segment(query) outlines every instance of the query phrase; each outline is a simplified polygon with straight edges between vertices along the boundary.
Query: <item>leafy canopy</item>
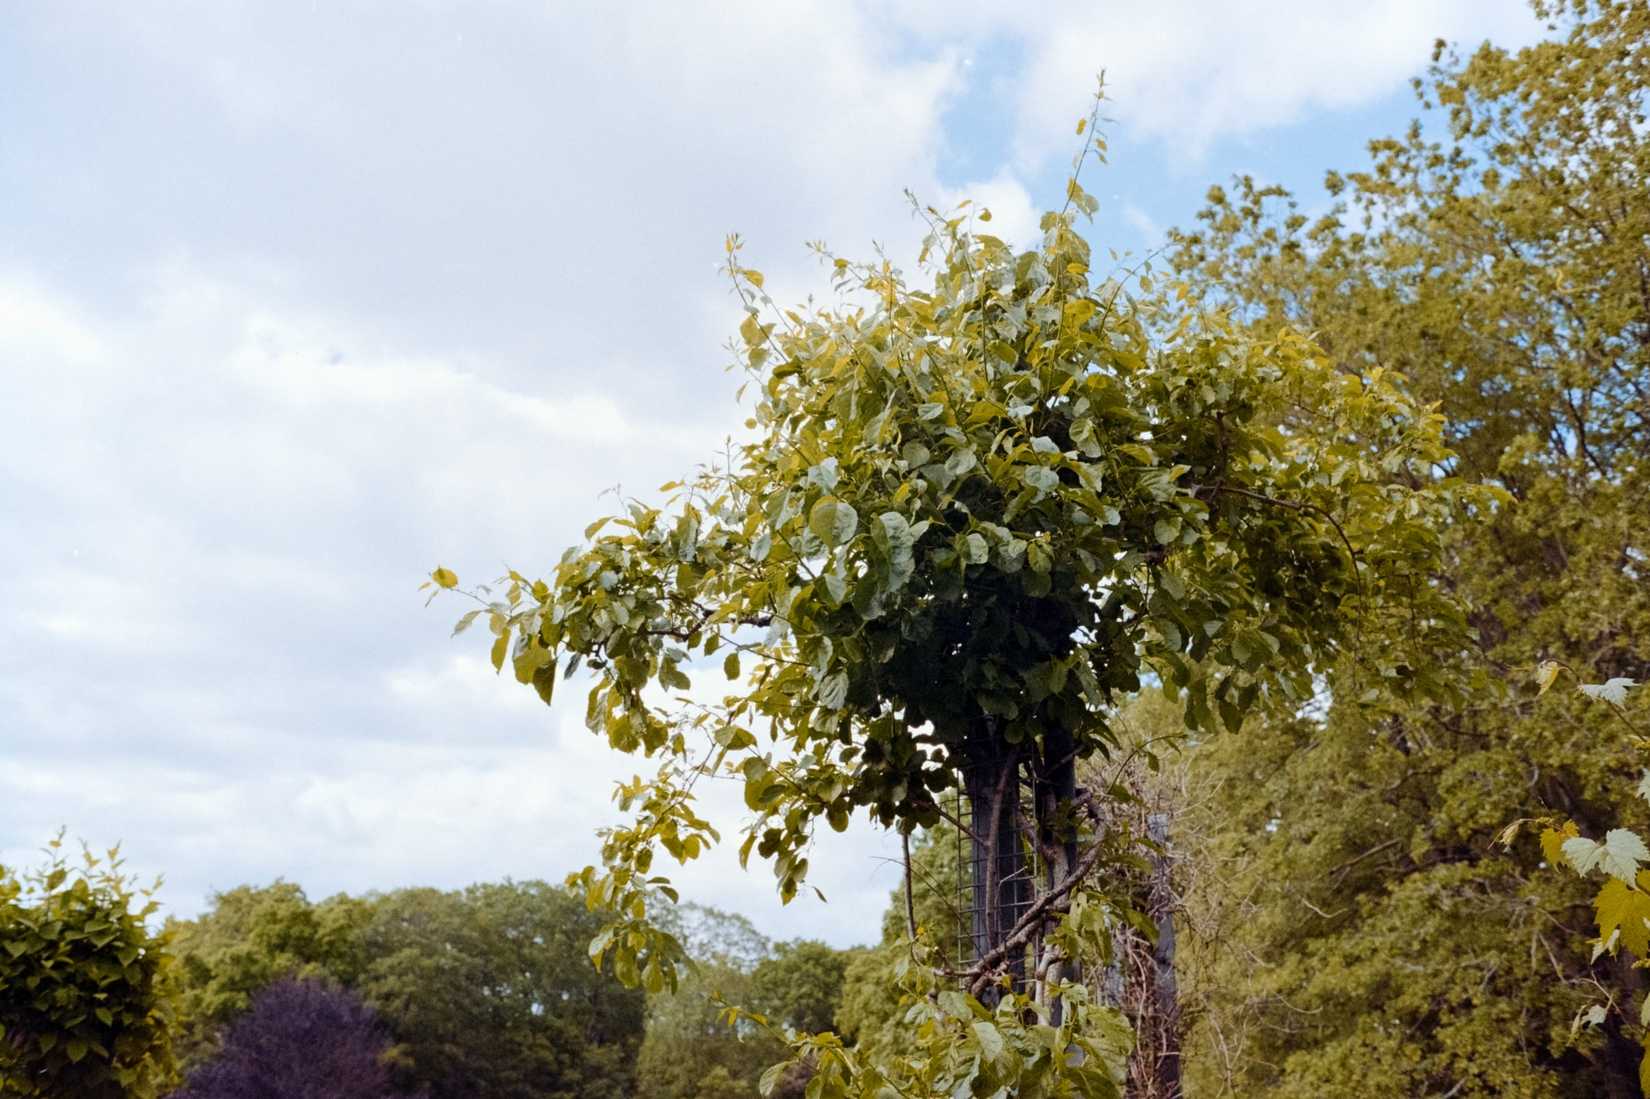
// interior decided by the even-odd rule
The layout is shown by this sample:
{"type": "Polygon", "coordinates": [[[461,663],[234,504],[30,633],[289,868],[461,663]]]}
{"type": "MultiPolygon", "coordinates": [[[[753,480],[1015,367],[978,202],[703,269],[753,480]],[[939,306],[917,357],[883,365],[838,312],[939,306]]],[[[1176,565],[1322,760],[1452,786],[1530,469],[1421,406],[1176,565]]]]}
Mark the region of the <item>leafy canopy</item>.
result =
{"type": "MultiPolygon", "coordinates": [[[[1301,704],[1353,648],[1394,693],[1442,697],[1450,687],[1418,653],[1462,628],[1450,599],[1434,586],[1440,524],[1454,510],[1489,498],[1444,476],[1439,416],[1412,401],[1390,371],[1336,372],[1309,340],[1288,328],[1258,337],[1190,304],[1184,288],[1155,311],[1135,303],[1123,277],[1097,277],[1075,218],[1097,207],[1073,177],[1064,209],[1044,216],[1038,246],[1021,253],[980,230],[988,211],[922,212],[931,229],[920,258],[928,283],[913,287],[889,261],[855,263],[820,249],[840,297],[832,308],[778,311],[730,237],[727,268],[745,308],[739,352],[754,400],[747,441],[680,484],[661,506],[630,500],[625,513],[596,521],[546,580],[510,572],[499,596],[481,587],[460,631],[484,616],[493,634],[492,659],[551,702],[558,679],[590,669],[587,724],[619,750],[661,760],[656,776],[621,784],[617,799],[634,821],[604,832],[603,865],[573,876],[592,906],[613,914],[590,954],[653,991],[674,986],[682,947],[648,920],[649,898],[675,894],[652,865],[658,848],[684,863],[720,837],[691,799],[695,778],[718,770],[740,775],[753,817],[739,853],[771,860],[783,900],[795,896],[821,819],[839,832],[861,808],[886,827],[932,827],[967,761],[1059,736],[1080,758],[1111,750],[1110,704],[1151,676],[1182,696],[1192,728],[1237,727],[1256,706],[1301,704]],[[695,700],[690,676],[718,667],[733,686],[718,705],[695,700]]],[[[934,1065],[964,1048],[995,1064],[987,1034],[1031,1007],[1016,995],[1003,999],[999,1015],[943,997],[927,1007],[934,1065]]],[[[1012,1024],[1016,1042],[1067,1041],[1074,1020],[1096,1021],[1074,989],[1066,1024],[1012,1024]]],[[[838,1060],[824,1036],[807,1050],[829,1095],[838,1060]]],[[[1055,1056],[1045,1081],[1014,1077],[1026,1094],[1099,1084],[1064,1082],[1055,1056]]],[[[430,578],[437,592],[458,587],[456,574],[440,568],[430,578]]]]}

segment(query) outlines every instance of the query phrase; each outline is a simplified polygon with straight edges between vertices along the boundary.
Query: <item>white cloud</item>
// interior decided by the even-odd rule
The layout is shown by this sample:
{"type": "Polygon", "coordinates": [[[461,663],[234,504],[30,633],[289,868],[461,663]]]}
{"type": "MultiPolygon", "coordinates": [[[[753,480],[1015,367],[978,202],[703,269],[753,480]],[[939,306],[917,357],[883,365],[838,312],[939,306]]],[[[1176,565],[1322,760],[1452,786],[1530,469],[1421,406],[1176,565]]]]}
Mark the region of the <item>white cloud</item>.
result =
{"type": "Polygon", "coordinates": [[[1164,235],[1164,230],[1149,214],[1136,203],[1130,201],[1124,203],[1122,211],[1123,220],[1139,233],[1148,247],[1152,247],[1162,242],[1164,235]]]}
{"type": "Polygon", "coordinates": [[[1027,171],[1073,149],[1073,129],[1098,74],[1105,71],[1109,112],[1125,131],[1162,143],[1172,157],[1195,162],[1217,138],[1245,135],[1298,121],[1309,112],[1362,106],[1399,88],[1424,66],[1435,38],[1518,45],[1535,39],[1541,28],[1524,4],[1504,0],[1392,0],[1354,5],[1308,0],[1256,0],[1240,3],[1212,3],[1207,0],[1053,0],[1017,5],[919,0],[898,7],[890,18],[904,26],[950,36],[966,52],[1004,49],[1007,43],[1022,52],[1010,87],[1017,117],[1016,166],[1027,171]]]}

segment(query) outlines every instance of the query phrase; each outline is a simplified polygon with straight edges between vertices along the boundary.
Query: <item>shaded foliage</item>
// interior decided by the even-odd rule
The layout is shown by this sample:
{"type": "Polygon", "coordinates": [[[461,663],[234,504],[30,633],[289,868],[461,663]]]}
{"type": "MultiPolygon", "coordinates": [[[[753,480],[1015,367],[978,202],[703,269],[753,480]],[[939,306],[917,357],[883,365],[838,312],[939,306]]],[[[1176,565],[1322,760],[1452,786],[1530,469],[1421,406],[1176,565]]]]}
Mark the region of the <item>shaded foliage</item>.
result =
{"type": "Polygon", "coordinates": [[[386,1059],[391,1039],[375,1013],[350,992],[319,981],[283,979],[258,992],[249,1012],[234,1021],[213,1060],[191,1073],[187,1086],[174,1094],[174,1099],[393,1099],[411,1094],[392,1086],[386,1059]]]}

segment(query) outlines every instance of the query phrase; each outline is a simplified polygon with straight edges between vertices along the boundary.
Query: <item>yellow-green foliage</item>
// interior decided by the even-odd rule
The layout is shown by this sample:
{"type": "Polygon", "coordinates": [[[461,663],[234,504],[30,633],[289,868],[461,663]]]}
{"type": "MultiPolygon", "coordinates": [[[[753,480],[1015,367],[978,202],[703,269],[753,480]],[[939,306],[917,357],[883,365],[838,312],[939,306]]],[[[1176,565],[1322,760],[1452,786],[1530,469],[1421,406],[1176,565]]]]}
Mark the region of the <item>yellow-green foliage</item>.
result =
{"type": "Polygon", "coordinates": [[[1214,192],[1197,231],[1179,237],[1175,267],[1260,334],[1287,323],[1311,330],[1343,371],[1395,368],[1444,415],[1456,459],[1439,471],[1500,485],[1512,501],[1486,525],[1457,528],[1437,582],[1466,601],[1479,646],[1435,654],[1438,666],[1491,677],[1466,706],[1346,705],[1365,685],[1332,679],[1336,703],[1325,716],[1257,723],[1236,740],[1207,744],[1197,760],[1217,791],[1200,816],[1211,889],[1193,898],[1218,930],[1203,956],[1212,1000],[1194,1037],[1193,1083],[1209,1094],[1312,1097],[1343,1094],[1560,1097],[1637,1095],[1641,1029],[1630,956],[1592,958],[1593,893],[1527,841],[1504,851],[1494,841],[1510,820],[1539,816],[1571,821],[1585,838],[1645,819],[1631,792],[1644,760],[1613,713],[1572,689],[1539,694],[1530,674],[1542,660],[1562,661],[1591,684],[1650,673],[1650,251],[1649,9],[1637,2],[1538,4],[1557,37],[1514,54],[1487,46],[1463,60],[1444,54],[1420,90],[1433,126],[1372,144],[1368,169],[1328,180],[1340,203],[1315,221],[1297,213],[1286,195],[1246,180],[1214,192]],[[1578,1012],[1602,1002],[1598,1025],[1571,1035],[1578,1012]]]}
{"type": "Polygon", "coordinates": [[[62,835],[49,843],[49,859],[42,868],[20,874],[0,865],[0,1095],[64,1099],[151,1099],[175,1081],[168,1032],[171,1015],[168,942],[146,923],[155,910],[151,889],[137,889],[121,871],[117,849],[100,858],[86,848],[81,866],[70,866],[61,853],[62,835]]]}

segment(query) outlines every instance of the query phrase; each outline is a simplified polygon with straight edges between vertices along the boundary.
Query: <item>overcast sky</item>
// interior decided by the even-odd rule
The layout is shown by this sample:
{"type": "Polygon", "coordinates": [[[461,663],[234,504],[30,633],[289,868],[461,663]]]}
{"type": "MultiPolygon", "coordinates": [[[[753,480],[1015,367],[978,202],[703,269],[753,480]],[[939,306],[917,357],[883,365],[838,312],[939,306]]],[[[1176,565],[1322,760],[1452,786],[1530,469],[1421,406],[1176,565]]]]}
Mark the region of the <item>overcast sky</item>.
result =
{"type": "MultiPolygon", "coordinates": [[[[724,234],[737,230],[781,299],[826,288],[804,240],[863,256],[875,240],[904,255],[917,237],[901,189],[941,204],[969,195],[992,207],[999,232],[1024,240],[1041,206],[1057,203],[1096,72],[1109,73],[1112,163],[1084,180],[1103,201],[1095,241],[1139,254],[1193,215],[1207,186],[1242,170],[1290,184],[1318,203],[1323,168],[1358,164],[1363,140],[1404,126],[1433,38],[1522,44],[1538,30],[1518,0],[1125,0],[1042,5],[983,0],[884,3],[145,2],[8,3],[0,20],[0,862],[22,862],[61,825],[101,846],[122,840],[132,868],[165,874],[168,911],[193,915],[214,890],[286,877],[312,894],[563,875],[595,857],[594,829],[612,820],[611,781],[636,767],[582,728],[582,690],[547,711],[530,690],[493,676],[480,637],[447,638],[456,603],[425,609],[416,587],[437,563],[470,580],[543,571],[603,508],[610,485],[645,494],[710,454],[740,418],[722,346],[739,316],[718,269],[724,234]]],[[[742,911],[773,936],[816,935],[842,946],[872,938],[895,875],[880,837],[859,826],[823,842],[811,861],[829,906],[806,896],[781,910],[766,872],[740,875],[729,847],[683,877],[689,897],[742,911]]],[[[735,791],[714,794],[727,836],[745,819],[735,791]]]]}

